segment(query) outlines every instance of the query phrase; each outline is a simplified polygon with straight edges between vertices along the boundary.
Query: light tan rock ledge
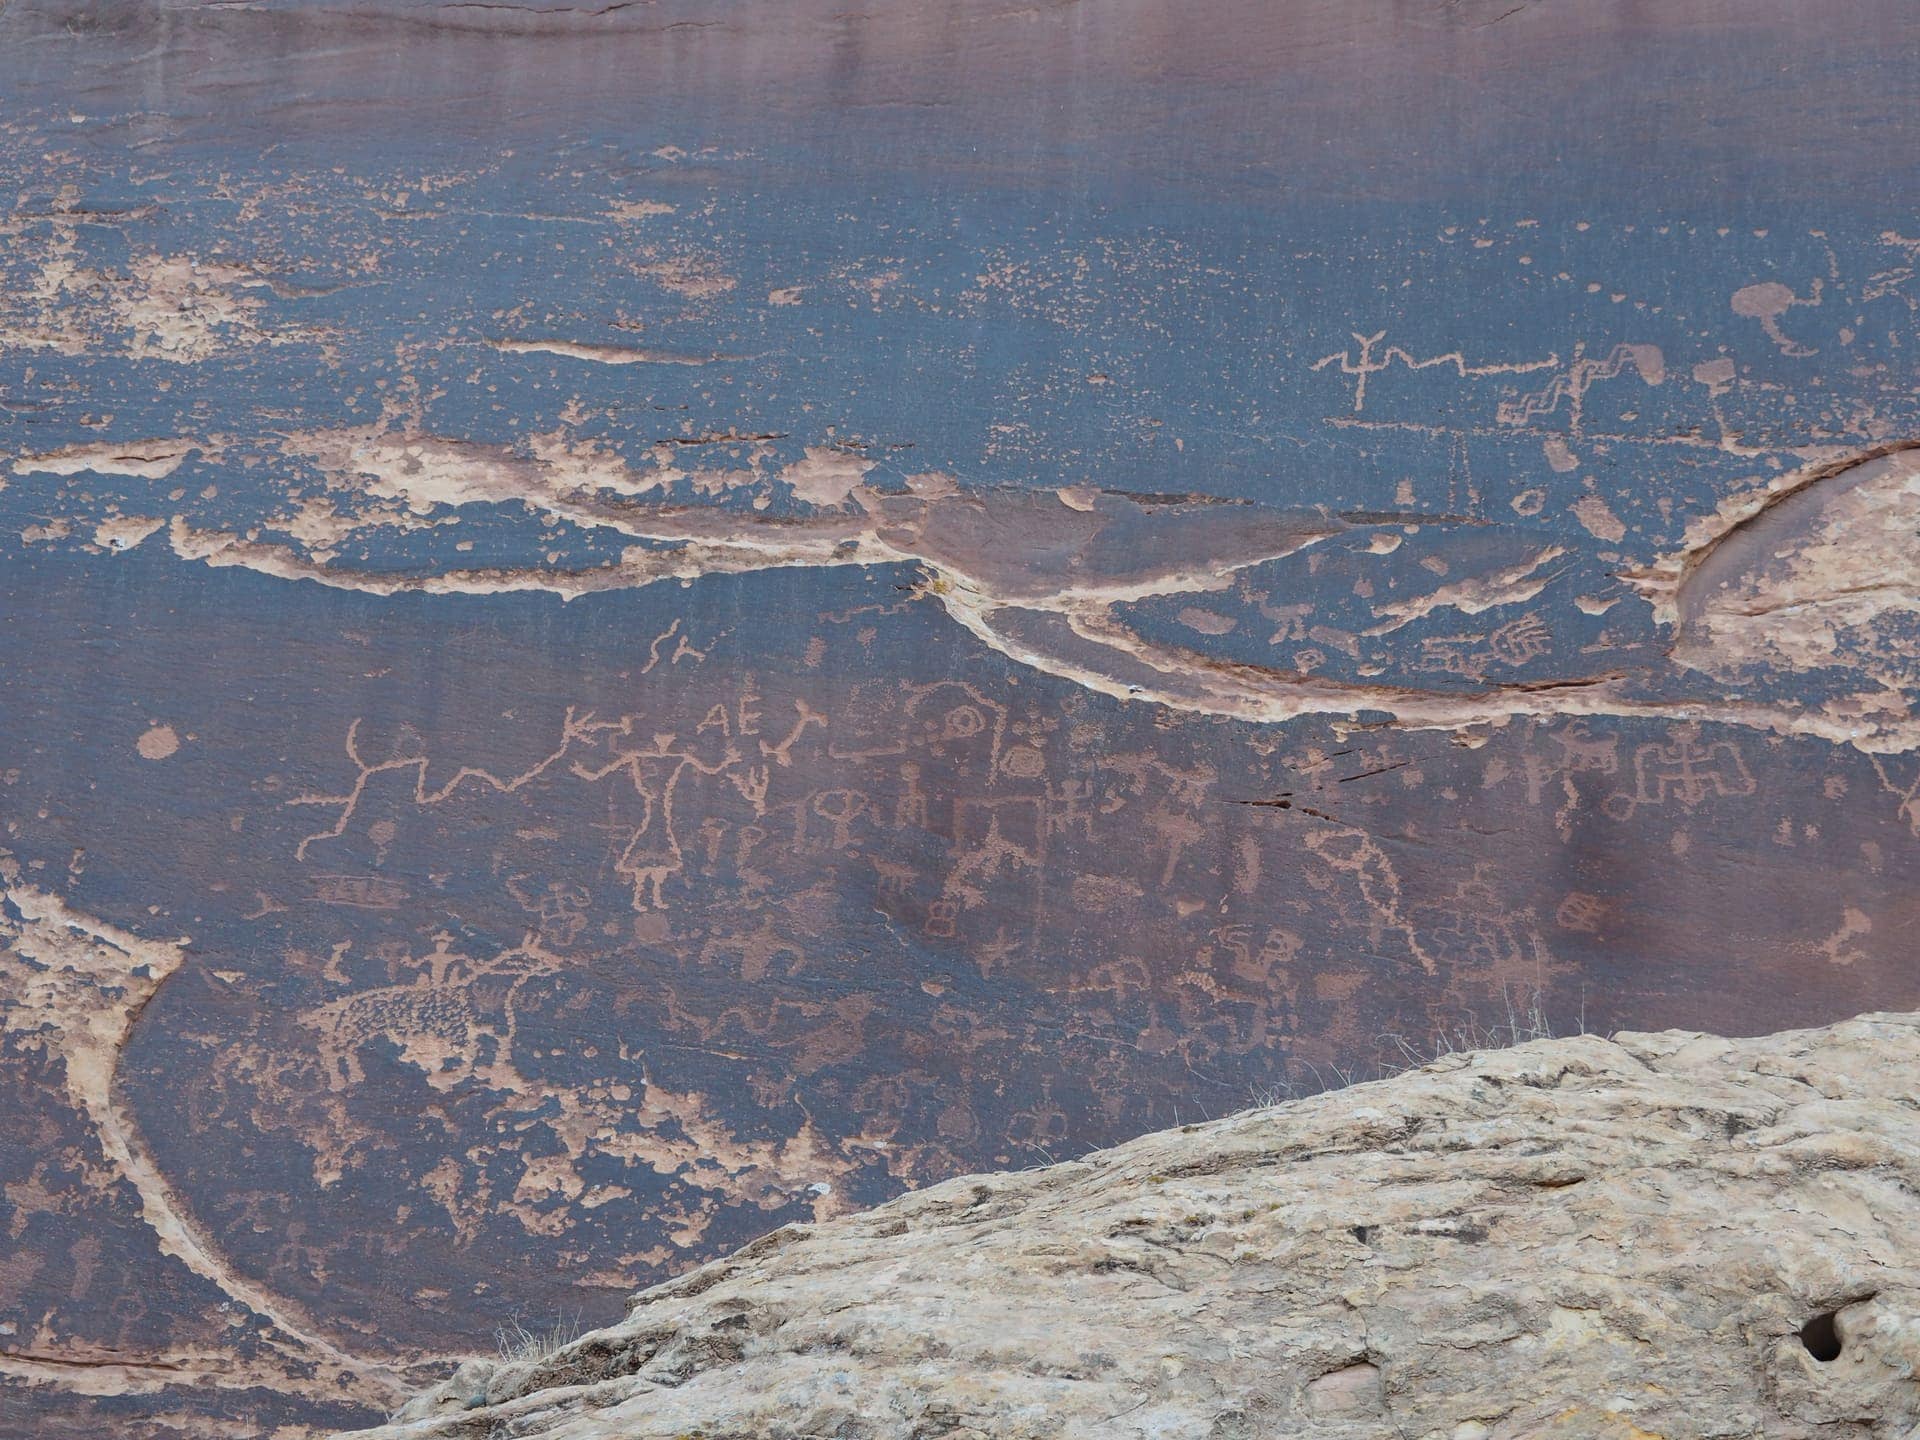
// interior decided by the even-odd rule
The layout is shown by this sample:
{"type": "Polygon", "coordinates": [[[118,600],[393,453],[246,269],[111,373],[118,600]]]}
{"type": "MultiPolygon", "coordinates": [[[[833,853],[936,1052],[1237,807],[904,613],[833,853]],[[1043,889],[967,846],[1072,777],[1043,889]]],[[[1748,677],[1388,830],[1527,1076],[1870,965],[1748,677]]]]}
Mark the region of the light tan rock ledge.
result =
{"type": "Polygon", "coordinates": [[[1911,1437],[1920,1412],[1920,1016],[1903,1013],[1742,1041],[1678,1032],[1556,1039],[1444,1059],[1394,1078],[1162,1133],[1050,1168],[954,1180],[831,1224],[783,1229],[635,1299],[628,1319],[529,1363],[473,1362],[362,1440],[638,1440],[642,1437],[1017,1440],[1021,1437],[1373,1440],[1704,1440],[1708,1437],[1911,1437]]]}

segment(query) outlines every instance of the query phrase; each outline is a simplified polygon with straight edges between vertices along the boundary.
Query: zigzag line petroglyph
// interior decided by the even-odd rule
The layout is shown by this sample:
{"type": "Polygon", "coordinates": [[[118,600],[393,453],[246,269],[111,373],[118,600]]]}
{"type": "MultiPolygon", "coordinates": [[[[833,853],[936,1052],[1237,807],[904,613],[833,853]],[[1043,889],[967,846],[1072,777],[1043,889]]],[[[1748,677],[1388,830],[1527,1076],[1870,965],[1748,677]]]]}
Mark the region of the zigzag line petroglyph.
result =
{"type": "MultiPolygon", "coordinates": [[[[446,802],[468,783],[501,794],[511,794],[566,763],[558,772],[592,785],[619,774],[625,777],[641,809],[612,867],[630,885],[634,910],[665,908],[664,883],[684,870],[684,847],[675,822],[676,791],[688,772],[706,776],[726,775],[743,797],[754,803],[765,794],[769,764],[748,765],[741,749],[730,742],[717,754],[704,758],[682,747],[675,735],[654,733],[641,742],[642,717],[629,714],[608,722],[569,706],[563,716],[558,747],[526,769],[505,779],[482,767],[462,765],[441,786],[428,787],[431,758],[424,754],[400,756],[372,764],[360,753],[360,719],[349,722],[344,751],[357,772],[343,794],[297,794],[283,804],[339,807],[331,826],[303,837],[295,847],[295,860],[306,860],[311,846],[343,836],[358,812],[370,780],[382,774],[413,770],[412,803],[425,808],[446,802]]],[[[781,742],[758,741],[761,760],[784,767],[791,765],[791,748],[809,727],[826,727],[827,717],[798,700],[792,731],[781,742]]],[[[677,633],[678,621],[655,644],[677,633]]]]}
{"type": "Polygon", "coordinates": [[[504,781],[482,767],[461,766],[443,786],[429,792],[426,782],[429,759],[425,755],[400,757],[370,765],[358,752],[359,718],[350,722],[345,741],[346,754],[358,773],[347,793],[339,795],[300,794],[284,802],[293,805],[340,805],[334,826],[304,837],[296,846],[295,857],[303,861],[311,844],[340,837],[354,817],[368,783],[377,775],[407,769],[415,770],[413,801],[425,807],[446,801],[464,783],[472,779],[499,793],[513,793],[546,772],[568,754],[575,742],[605,727],[596,722],[590,712],[582,717],[570,706],[563,720],[561,744],[555,750],[523,772],[504,781]]]}
{"type": "Polygon", "coordinates": [[[1387,331],[1382,330],[1371,335],[1351,332],[1358,353],[1346,350],[1325,356],[1311,364],[1310,371],[1317,372],[1337,364],[1340,373],[1354,377],[1353,413],[1364,412],[1369,379],[1388,369],[1396,362],[1408,370],[1420,371],[1445,365],[1451,365],[1461,378],[1532,373],[1559,365],[1557,352],[1543,360],[1470,364],[1458,350],[1421,359],[1399,345],[1388,346],[1376,359],[1375,348],[1386,337],[1387,331]]]}
{"type": "Polygon", "coordinates": [[[1500,404],[1495,414],[1500,424],[1519,427],[1558,409],[1563,400],[1568,402],[1571,429],[1576,435],[1582,432],[1584,395],[1595,382],[1614,379],[1631,366],[1649,386],[1661,384],[1666,376],[1662,353],[1655,345],[1618,343],[1604,359],[1587,359],[1577,351],[1566,373],[1557,376],[1543,389],[1500,404]]]}

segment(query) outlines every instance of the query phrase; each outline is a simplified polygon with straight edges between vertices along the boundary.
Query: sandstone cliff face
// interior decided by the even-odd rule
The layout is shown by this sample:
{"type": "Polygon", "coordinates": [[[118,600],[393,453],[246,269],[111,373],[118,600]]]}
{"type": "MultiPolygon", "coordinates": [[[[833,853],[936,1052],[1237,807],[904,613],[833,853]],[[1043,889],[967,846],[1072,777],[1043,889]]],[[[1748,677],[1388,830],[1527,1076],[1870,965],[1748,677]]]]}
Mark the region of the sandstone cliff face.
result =
{"type": "MultiPolygon", "coordinates": [[[[822,1226],[958,1176],[1075,1156],[1378,1059],[1386,1037],[1483,1027],[1512,1001],[1594,1029],[1768,1031],[1920,1006],[1913,877],[1920,874],[1920,167],[1920,4],[1912,0],[1047,0],[0,0],[0,1440],[304,1440],[377,1423],[515,1319],[611,1325],[629,1297],[790,1225],[822,1226]]],[[[1225,1293],[1190,1246],[1273,1247],[1280,1220],[1096,1169],[1028,1195],[1016,1235],[1045,1235],[1077,1331],[983,1357],[963,1323],[864,1313],[878,1339],[760,1371],[816,1322],[761,1308],[730,1328],[748,1367],[646,1399],[668,1428],[726,1403],[806,1422],[805,1366],[847,1375],[861,1423],[970,1426],[1125,1425],[1326,1425],[1342,1383],[1400,1413],[1423,1377],[1393,1289],[1343,1320],[1287,1289],[1317,1271],[1376,1285],[1406,1235],[1357,1187],[1320,1238],[1286,1240],[1275,1293],[1324,1354],[1225,1293]],[[1052,1407],[1027,1422],[937,1383],[942,1363],[1052,1407]],[[1163,1281],[1188,1285],[1222,1354],[1185,1355],[1163,1281]],[[1381,1374],[1300,1387],[1364,1354],[1381,1374]],[[904,1419],[868,1418],[891,1373],[904,1419]],[[889,1345],[948,1346],[904,1372],[889,1345]],[[1039,1212],[1085,1209],[1091,1240],[1039,1212]]],[[[992,1238],[922,1266],[944,1284],[1013,1264],[992,1238]]],[[[1553,1290],[1510,1323],[1569,1344],[1553,1290]]],[[[908,1245],[975,1234],[910,1209],[908,1245]]]]}
{"type": "Polygon", "coordinates": [[[1909,1437],[1920,1418],[1920,1250],[1912,1239],[1920,1211],[1920,1015],[1873,1015],[1832,1027],[1736,1041],[1683,1032],[1569,1038],[1444,1059],[1396,1078],[1159,1134],[1050,1168],[951,1181],[846,1220],[782,1230],[635,1299],[629,1318],[534,1362],[472,1363],[362,1440],[815,1437],[1013,1440],[1017,1437],[1338,1437],[1342,1440],[1695,1440],[1699,1437],[1909,1437]]]}

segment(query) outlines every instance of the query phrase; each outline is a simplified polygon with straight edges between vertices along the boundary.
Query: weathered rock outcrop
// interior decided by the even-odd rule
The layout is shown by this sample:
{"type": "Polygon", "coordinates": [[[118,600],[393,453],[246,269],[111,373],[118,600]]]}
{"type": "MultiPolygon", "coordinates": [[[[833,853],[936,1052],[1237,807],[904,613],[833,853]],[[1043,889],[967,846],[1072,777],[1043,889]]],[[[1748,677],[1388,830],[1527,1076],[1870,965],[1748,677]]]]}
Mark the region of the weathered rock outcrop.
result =
{"type": "Polygon", "coordinates": [[[1873,1015],[1832,1027],[1737,1041],[1684,1032],[1559,1039],[1444,1059],[1396,1078],[1158,1134],[1048,1169],[951,1181],[846,1220],[776,1231],[733,1255],[637,1296],[628,1320],[527,1363],[472,1362],[364,1440],[439,1437],[604,1440],[650,1437],[1212,1437],[1297,1436],[1449,1440],[1910,1436],[1920,1418],[1920,1248],[1912,1240],[1920,1213],[1920,1015],[1873,1015]]]}

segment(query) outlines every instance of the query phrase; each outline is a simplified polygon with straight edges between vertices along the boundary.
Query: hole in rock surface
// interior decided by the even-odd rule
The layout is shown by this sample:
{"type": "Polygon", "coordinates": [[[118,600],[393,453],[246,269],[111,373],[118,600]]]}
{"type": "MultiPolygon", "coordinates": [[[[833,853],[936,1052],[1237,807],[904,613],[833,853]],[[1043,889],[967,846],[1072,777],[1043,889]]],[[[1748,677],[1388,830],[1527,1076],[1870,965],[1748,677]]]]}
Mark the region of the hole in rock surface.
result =
{"type": "Polygon", "coordinates": [[[1815,1360],[1824,1363],[1836,1360],[1841,1353],[1842,1343],[1835,1321],[1835,1313],[1828,1312],[1817,1316],[1805,1323],[1799,1332],[1802,1343],[1815,1360]]]}

